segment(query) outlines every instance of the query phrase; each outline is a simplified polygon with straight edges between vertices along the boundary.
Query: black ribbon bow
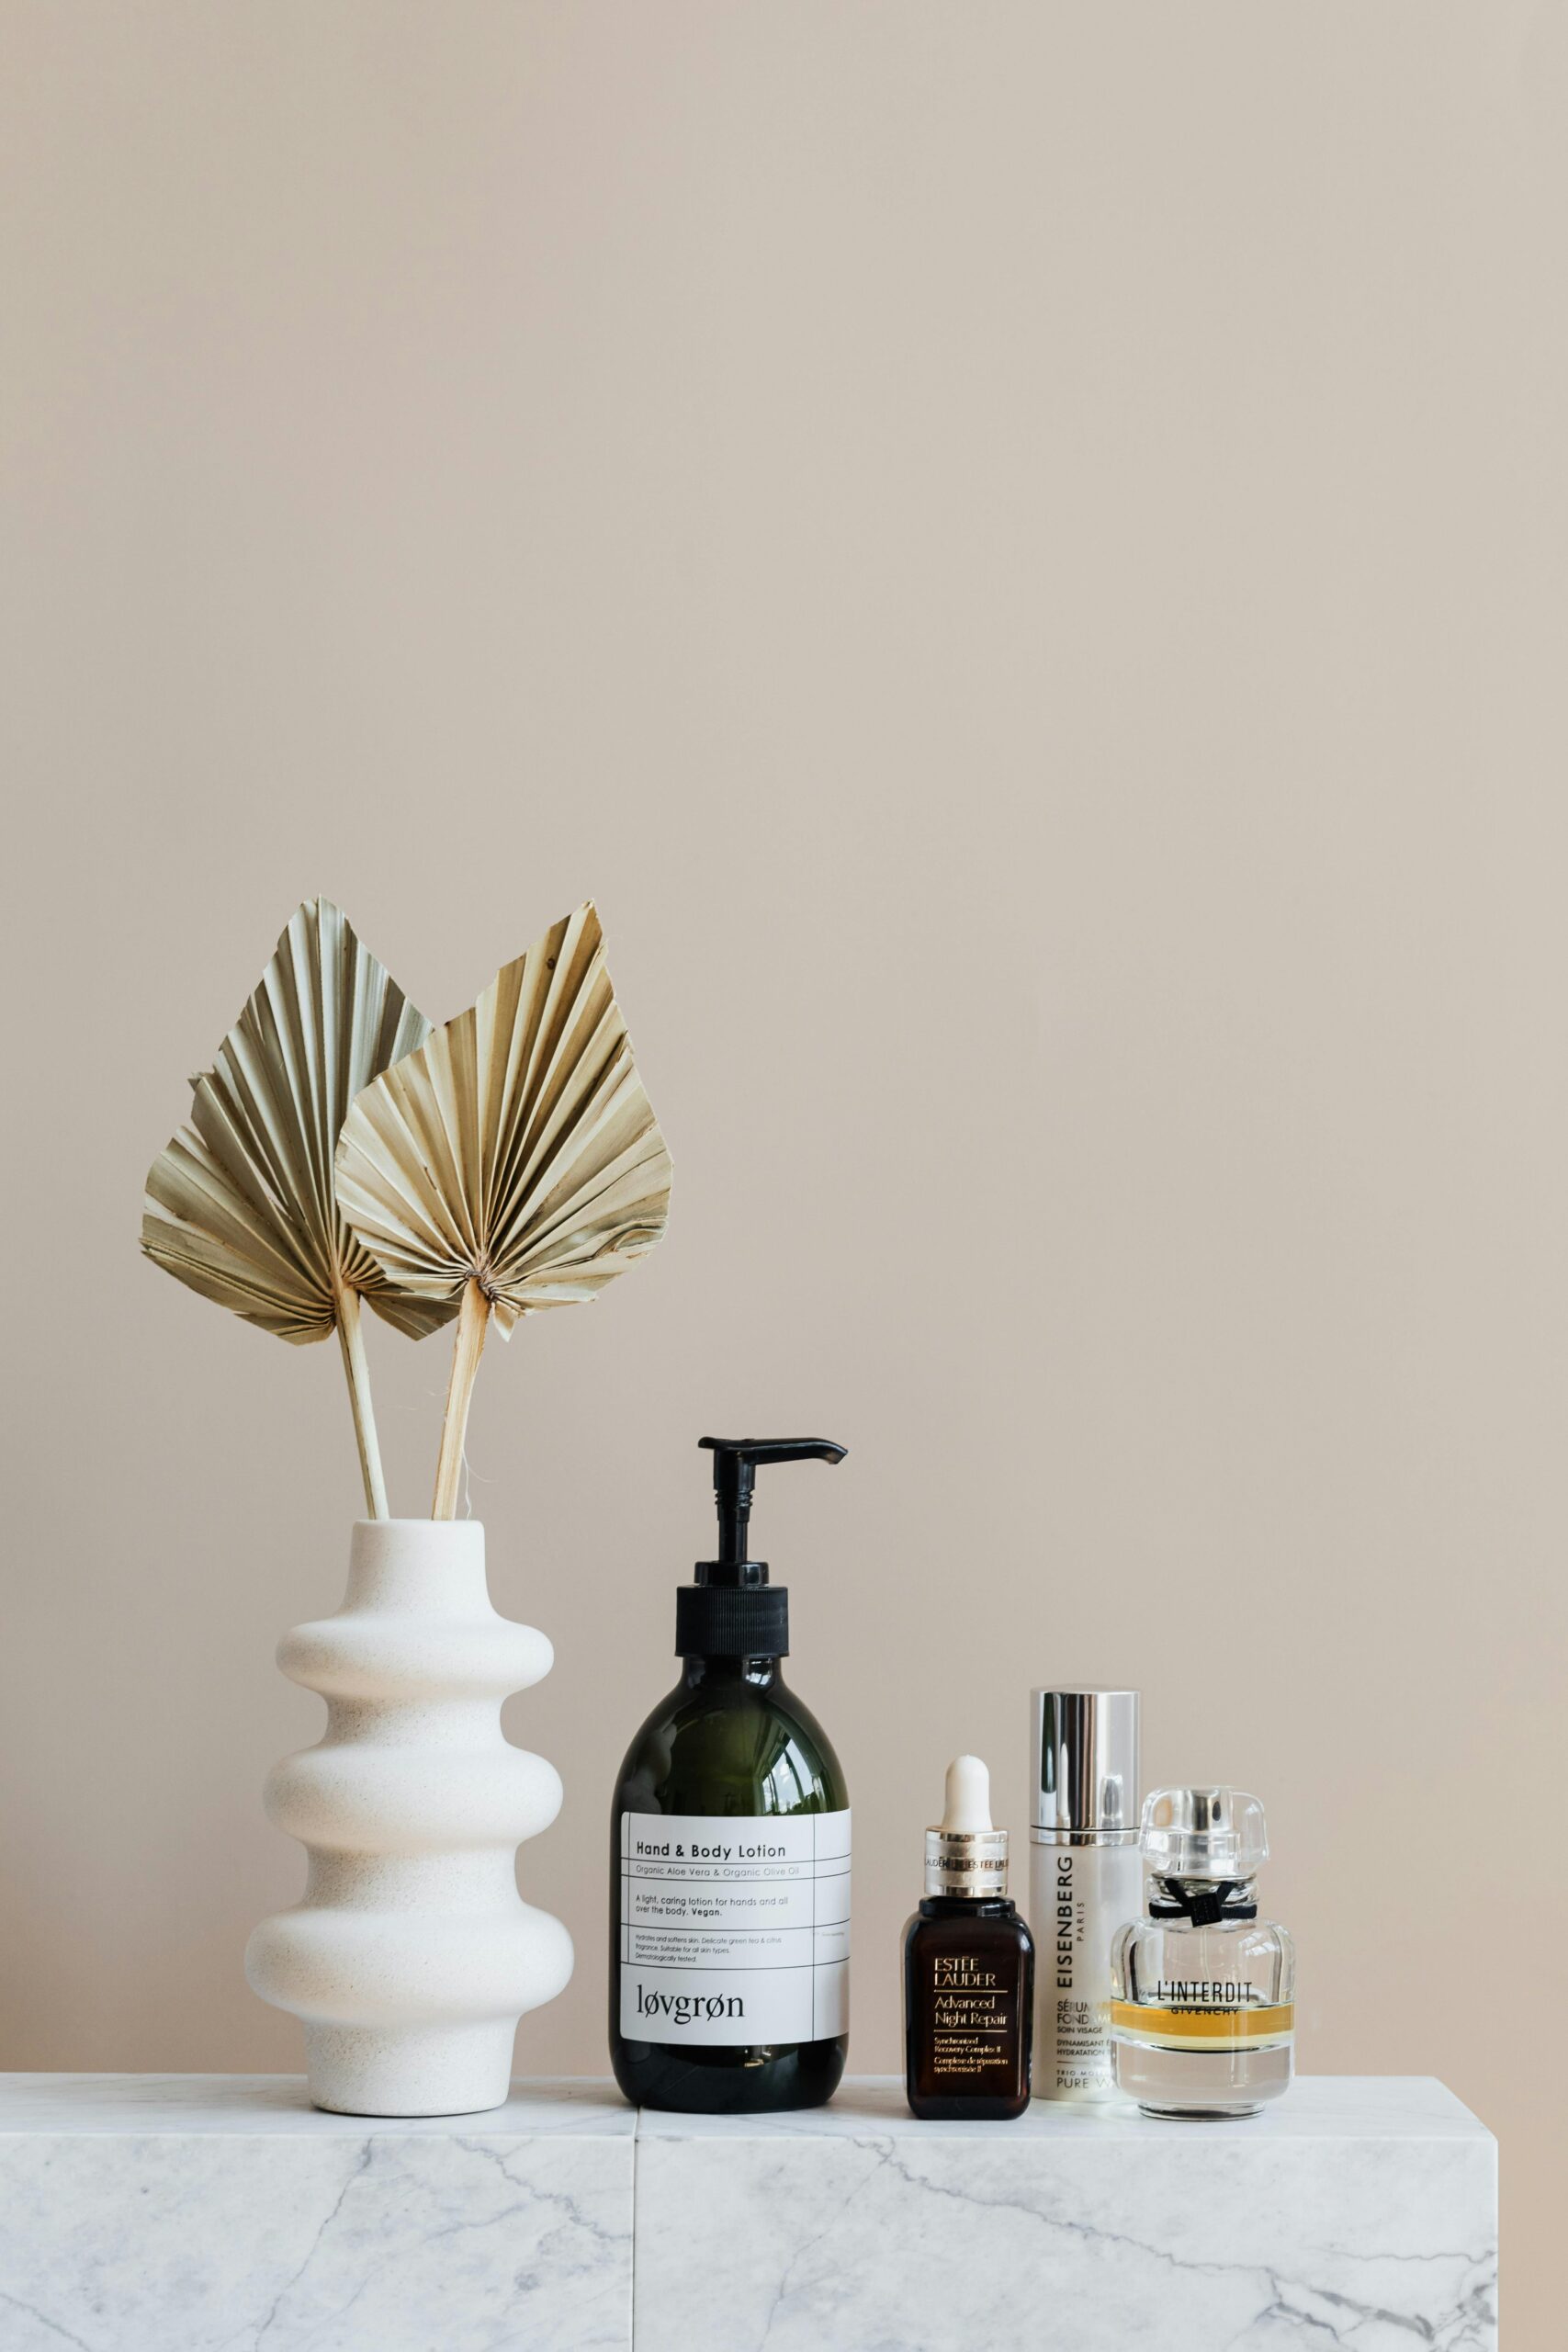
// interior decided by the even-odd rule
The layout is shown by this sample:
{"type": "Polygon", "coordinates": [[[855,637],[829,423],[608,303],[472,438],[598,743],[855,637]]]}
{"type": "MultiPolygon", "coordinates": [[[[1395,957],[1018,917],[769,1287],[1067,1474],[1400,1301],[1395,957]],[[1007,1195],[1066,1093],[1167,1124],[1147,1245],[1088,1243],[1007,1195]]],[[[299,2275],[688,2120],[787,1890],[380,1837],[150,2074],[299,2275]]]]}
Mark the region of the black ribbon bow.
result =
{"type": "Polygon", "coordinates": [[[1161,1897],[1149,1903],[1149,1916],[1155,1919],[1184,1917],[1194,1927],[1215,1925],[1223,1921],[1256,1918],[1257,1904],[1235,1902],[1231,1898],[1241,1892],[1244,1882],[1224,1881],[1186,1887],[1177,1881],[1160,1881],[1161,1897]]]}

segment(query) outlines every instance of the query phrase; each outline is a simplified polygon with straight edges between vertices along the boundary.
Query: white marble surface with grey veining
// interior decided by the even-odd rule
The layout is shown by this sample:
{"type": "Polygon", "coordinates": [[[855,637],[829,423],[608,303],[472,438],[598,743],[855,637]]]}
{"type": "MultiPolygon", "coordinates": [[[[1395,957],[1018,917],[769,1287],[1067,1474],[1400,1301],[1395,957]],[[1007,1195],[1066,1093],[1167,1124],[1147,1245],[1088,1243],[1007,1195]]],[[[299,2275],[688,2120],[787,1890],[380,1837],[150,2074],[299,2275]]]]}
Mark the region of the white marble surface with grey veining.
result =
{"type": "Polygon", "coordinates": [[[850,2084],[828,2111],[741,2121],[645,2115],[639,2122],[635,2341],[644,2352],[1491,2352],[1495,2344],[1495,2143],[1442,2085],[1426,2078],[1306,2078],[1264,2116],[1229,2124],[1189,2124],[1037,2103],[1014,2125],[919,2124],[909,2118],[896,2083],[850,2084]]]}
{"type": "Polygon", "coordinates": [[[506,2107],[480,2116],[398,2121],[326,2115],[309,2107],[302,2078],[11,2075],[0,2081],[0,2345],[11,2352],[622,2352],[629,2341],[635,2117],[609,2086],[592,2083],[522,2085],[506,2107]]]}
{"type": "Polygon", "coordinates": [[[637,2352],[1492,2352],[1495,2343],[1495,2145],[1444,2086],[1427,2078],[1306,2078],[1260,2119],[1203,2127],[1038,2103],[1015,2125],[919,2124],[892,2080],[850,2082],[829,2109],[751,2120],[637,2115],[601,2082],[519,2084],[507,2107],[478,2117],[381,2121],[318,2113],[296,2077],[0,2076],[0,2347],[11,2352],[625,2352],[635,2337],[637,2352]]]}

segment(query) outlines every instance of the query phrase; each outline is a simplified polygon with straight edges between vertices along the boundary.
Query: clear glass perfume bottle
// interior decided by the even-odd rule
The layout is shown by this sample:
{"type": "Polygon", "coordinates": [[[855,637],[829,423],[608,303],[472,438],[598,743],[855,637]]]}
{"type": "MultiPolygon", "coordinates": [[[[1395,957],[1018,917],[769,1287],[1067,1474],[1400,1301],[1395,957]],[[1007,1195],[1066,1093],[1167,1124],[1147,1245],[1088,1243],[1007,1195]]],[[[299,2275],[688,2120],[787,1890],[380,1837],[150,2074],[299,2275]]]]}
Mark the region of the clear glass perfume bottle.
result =
{"type": "Polygon", "coordinates": [[[1219,2118],[1251,2115],[1289,2087],[1293,2065],[1294,1950],[1285,1928],[1258,1917],[1255,1876],[1269,1852],[1263,1807],[1253,1795],[1223,1788],[1168,1788],[1153,1793],[1144,1806],[1140,1840],[1146,1873],[1147,1917],[1122,1928],[1112,1942],[1111,2028],[1114,2080],[1149,2113],[1167,2117],[1219,2118]]]}

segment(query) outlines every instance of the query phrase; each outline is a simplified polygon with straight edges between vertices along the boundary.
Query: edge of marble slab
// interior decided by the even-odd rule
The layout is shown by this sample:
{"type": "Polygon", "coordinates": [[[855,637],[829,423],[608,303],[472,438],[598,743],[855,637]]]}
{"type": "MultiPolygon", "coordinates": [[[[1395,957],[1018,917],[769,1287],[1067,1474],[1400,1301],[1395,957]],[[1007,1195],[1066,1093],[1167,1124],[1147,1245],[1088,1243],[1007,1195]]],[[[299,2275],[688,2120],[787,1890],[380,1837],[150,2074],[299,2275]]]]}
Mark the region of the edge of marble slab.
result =
{"type": "Polygon", "coordinates": [[[800,2138],[1007,2138],[1015,2143],[1069,2140],[1133,2144],[1170,2138],[1204,2143],[1238,2134],[1271,2141],[1377,2138],[1493,2141],[1492,2132],[1438,2079],[1429,2076],[1301,2076],[1285,2098],[1251,2120],[1206,2124],[1155,2120],[1122,2107],[1086,2107],[1038,2100],[1015,2122],[921,2121],[908,2114],[900,2076],[851,2076],[829,2107],[760,2116],[682,2115],[632,2108],[604,2077],[518,2079],[505,2106],[473,2115],[402,2119],[330,2114],[310,2106],[303,2075],[13,2073],[0,2075],[0,2138],[49,2132],[57,2135],[288,2134],[363,2139],[370,2135],[531,2137],[555,2133],[670,2141],[800,2138]]]}
{"type": "Polygon", "coordinates": [[[516,2080],[503,2107],[466,2115],[390,2118],[330,2113],[310,2104],[304,2075],[11,2073],[0,2075],[0,2139],[44,2133],[61,2136],[286,2135],[363,2140],[378,2135],[526,2138],[563,2134],[625,2139],[635,2138],[637,2114],[609,2080],[580,2076],[516,2080]]]}
{"type": "Polygon", "coordinates": [[[1021,2119],[1009,2122],[919,2120],[907,2109],[902,2077],[850,2077],[827,2108],[750,2117],[682,2115],[645,2109],[638,2112],[638,2139],[676,2141],[795,2137],[878,2138],[1006,2138],[1016,2143],[1073,2140],[1132,2145],[1173,2138],[1195,2146],[1241,2135],[1256,2140],[1451,2140],[1493,2143],[1492,2132],[1438,2079],[1432,2076],[1352,2076],[1299,2075],[1286,2097],[1252,2118],[1204,2122],[1148,2118],[1128,2104],[1079,2105],[1035,2099],[1021,2119]]]}

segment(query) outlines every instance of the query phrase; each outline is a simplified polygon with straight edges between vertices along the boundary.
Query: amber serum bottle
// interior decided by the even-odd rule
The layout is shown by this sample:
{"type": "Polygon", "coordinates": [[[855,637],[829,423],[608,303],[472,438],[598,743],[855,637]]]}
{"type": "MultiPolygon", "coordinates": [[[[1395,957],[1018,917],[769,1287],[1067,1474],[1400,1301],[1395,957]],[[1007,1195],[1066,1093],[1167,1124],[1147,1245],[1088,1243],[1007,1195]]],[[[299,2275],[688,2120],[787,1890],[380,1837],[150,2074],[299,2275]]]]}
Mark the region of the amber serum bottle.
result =
{"type": "Polygon", "coordinates": [[[964,1755],[948,1766],[943,1821],[926,1832],[925,1895],[903,1935],[907,2096],[911,2111],[920,2119],[1010,2120],[1021,2116],[1030,2102],[1033,2000],[1033,1942],[1028,1928],[1007,1895],[1007,1832],[991,1826],[988,1770],[979,1758],[964,1755]]]}

